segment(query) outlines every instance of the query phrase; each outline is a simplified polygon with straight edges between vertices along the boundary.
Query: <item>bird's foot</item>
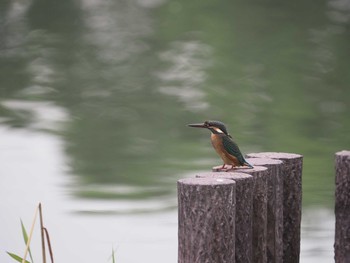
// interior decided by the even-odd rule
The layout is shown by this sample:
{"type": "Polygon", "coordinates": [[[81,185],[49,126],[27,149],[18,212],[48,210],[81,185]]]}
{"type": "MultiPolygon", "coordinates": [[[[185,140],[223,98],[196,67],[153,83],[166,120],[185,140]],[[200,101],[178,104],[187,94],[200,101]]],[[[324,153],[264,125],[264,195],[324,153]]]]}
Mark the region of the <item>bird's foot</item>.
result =
{"type": "Polygon", "coordinates": [[[237,166],[230,164],[225,164],[218,166],[214,166],[212,170],[214,172],[230,172],[234,171],[238,169],[245,168],[250,168],[247,166],[237,166]]]}
{"type": "Polygon", "coordinates": [[[232,166],[228,168],[227,167],[226,172],[234,171],[234,170],[238,168],[233,165],[230,165],[232,166]]]}
{"type": "Polygon", "coordinates": [[[224,172],[227,171],[228,167],[227,169],[226,164],[224,164],[220,167],[216,167],[218,168],[216,170],[220,172],[224,172]]]}

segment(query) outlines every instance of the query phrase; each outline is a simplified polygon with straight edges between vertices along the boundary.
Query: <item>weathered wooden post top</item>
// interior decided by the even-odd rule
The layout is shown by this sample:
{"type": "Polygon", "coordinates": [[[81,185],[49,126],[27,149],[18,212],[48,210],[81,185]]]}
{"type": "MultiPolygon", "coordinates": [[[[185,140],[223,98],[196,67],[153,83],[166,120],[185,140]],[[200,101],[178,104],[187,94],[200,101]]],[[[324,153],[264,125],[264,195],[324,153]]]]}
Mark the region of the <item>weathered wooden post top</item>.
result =
{"type": "Polygon", "coordinates": [[[235,181],[219,178],[187,178],[178,181],[178,196],[179,212],[178,217],[179,226],[178,233],[179,237],[178,248],[178,263],[194,263],[235,262],[235,225],[236,203],[235,181]]]}
{"type": "Polygon", "coordinates": [[[223,171],[222,166],[214,167],[212,172],[202,172],[194,173],[195,178],[183,179],[178,182],[179,218],[179,263],[200,263],[211,262],[219,263],[223,262],[258,263],[299,262],[300,242],[300,232],[301,208],[301,182],[302,156],[295,154],[270,153],[274,159],[260,156],[249,156],[246,160],[255,167],[251,169],[246,167],[223,171]],[[284,222],[284,210],[287,214],[287,222],[284,222]],[[284,234],[289,235],[289,239],[284,239],[284,234]],[[227,217],[234,220],[235,221],[227,221],[227,217]],[[220,195],[217,191],[223,191],[220,195]],[[230,231],[226,228],[230,225],[230,231]],[[276,156],[281,158],[276,160],[276,156]]]}
{"type": "Polygon", "coordinates": [[[245,173],[233,172],[209,172],[205,173],[197,173],[194,175],[198,178],[219,178],[231,180],[235,181],[236,185],[236,204],[235,237],[231,237],[235,239],[235,262],[253,262],[252,230],[253,218],[253,200],[254,184],[254,180],[253,176],[245,173]]]}
{"type": "Polygon", "coordinates": [[[302,176],[303,156],[298,154],[277,152],[262,152],[260,153],[255,153],[247,154],[247,157],[252,158],[264,158],[275,159],[283,161],[282,175],[283,181],[283,263],[298,263],[300,255],[300,233],[302,206],[302,176]]]}
{"type": "Polygon", "coordinates": [[[258,165],[267,167],[269,171],[267,178],[267,238],[267,262],[282,262],[283,252],[283,182],[282,173],[283,161],[275,159],[263,158],[247,158],[248,162],[255,166],[258,165]]]}

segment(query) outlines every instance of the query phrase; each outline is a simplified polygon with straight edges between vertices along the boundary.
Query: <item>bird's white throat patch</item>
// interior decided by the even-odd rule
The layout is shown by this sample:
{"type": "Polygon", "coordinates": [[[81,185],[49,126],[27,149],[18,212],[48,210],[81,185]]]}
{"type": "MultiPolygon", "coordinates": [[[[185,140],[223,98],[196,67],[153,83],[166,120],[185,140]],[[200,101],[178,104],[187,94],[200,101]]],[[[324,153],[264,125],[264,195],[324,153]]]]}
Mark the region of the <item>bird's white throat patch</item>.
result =
{"type": "Polygon", "coordinates": [[[216,132],[220,133],[224,133],[222,130],[216,127],[212,127],[216,132]]]}

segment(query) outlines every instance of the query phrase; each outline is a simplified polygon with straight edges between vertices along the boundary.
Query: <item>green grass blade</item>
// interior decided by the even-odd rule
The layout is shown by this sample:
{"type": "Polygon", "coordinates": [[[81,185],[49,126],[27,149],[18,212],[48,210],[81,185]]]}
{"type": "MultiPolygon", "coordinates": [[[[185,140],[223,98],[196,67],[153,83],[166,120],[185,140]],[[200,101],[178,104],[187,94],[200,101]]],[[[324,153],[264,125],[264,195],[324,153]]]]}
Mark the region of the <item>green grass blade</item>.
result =
{"type": "Polygon", "coordinates": [[[113,248],[112,249],[112,262],[115,263],[115,252],[113,248]]]}
{"type": "MultiPolygon", "coordinates": [[[[21,225],[23,238],[25,243],[26,246],[28,242],[28,237],[27,232],[25,228],[22,219],[21,221],[21,225]]],[[[31,261],[34,263],[34,262],[31,252],[30,247],[29,250],[28,250],[31,261]]]]}
{"type": "Polygon", "coordinates": [[[21,222],[22,232],[25,243],[26,245],[28,241],[28,236],[22,220],[20,220],[21,222]]]}
{"type": "MultiPolygon", "coordinates": [[[[24,259],[19,256],[13,253],[7,252],[7,254],[15,260],[21,263],[22,263],[23,260],[24,259]]],[[[29,261],[25,260],[26,263],[31,263],[29,261]]]]}

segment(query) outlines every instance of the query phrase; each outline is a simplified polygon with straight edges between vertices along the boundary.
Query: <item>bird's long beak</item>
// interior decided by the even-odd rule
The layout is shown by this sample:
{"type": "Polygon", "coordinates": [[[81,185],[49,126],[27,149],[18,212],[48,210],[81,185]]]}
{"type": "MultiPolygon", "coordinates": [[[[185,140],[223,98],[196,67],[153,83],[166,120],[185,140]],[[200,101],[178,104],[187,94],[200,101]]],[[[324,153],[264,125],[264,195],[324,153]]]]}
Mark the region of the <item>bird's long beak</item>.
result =
{"type": "Polygon", "coordinates": [[[208,126],[203,123],[198,123],[200,124],[188,124],[189,127],[203,128],[207,128],[208,126]]]}

